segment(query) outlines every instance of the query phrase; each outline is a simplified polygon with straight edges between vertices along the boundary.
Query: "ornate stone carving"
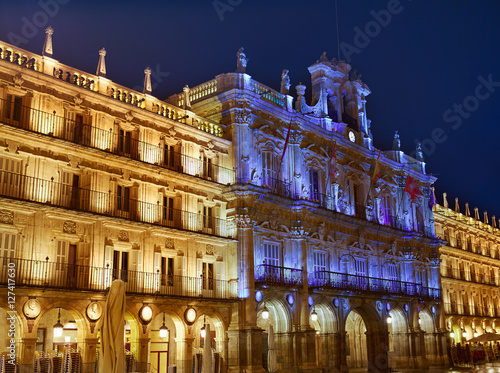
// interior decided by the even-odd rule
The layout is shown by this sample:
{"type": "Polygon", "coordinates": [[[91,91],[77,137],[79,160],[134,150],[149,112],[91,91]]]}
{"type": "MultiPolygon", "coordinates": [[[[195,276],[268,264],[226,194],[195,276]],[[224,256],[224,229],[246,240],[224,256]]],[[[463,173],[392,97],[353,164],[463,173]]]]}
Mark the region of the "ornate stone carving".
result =
{"type": "Polygon", "coordinates": [[[165,244],[165,248],[170,249],[175,249],[174,244],[174,239],[172,238],[167,238],[165,244]]]}
{"type": "Polygon", "coordinates": [[[197,251],[196,253],[196,257],[199,259],[203,258],[203,253],[201,251],[197,251]]]}
{"type": "Polygon", "coordinates": [[[206,247],[206,254],[209,255],[214,255],[215,249],[213,245],[209,244],[207,244],[206,247]]]}
{"type": "Polygon", "coordinates": [[[120,230],[118,236],[119,241],[125,242],[129,242],[129,235],[127,231],[123,230],[120,230]]]}
{"type": "Polygon", "coordinates": [[[126,113],[125,114],[125,118],[127,122],[131,122],[133,120],[134,116],[132,112],[130,111],[126,113]]]}
{"type": "Polygon", "coordinates": [[[244,53],[244,49],[242,46],[237,53],[237,68],[236,72],[239,73],[245,73],[246,71],[246,66],[249,59],[247,57],[246,59],[246,54],[244,53]]]}
{"type": "Polygon", "coordinates": [[[214,147],[214,145],[212,141],[209,141],[207,144],[208,149],[212,150],[214,147]]]}
{"type": "Polygon", "coordinates": [[[250,216],[246,214],[242,215],[236,215],[235,217],[238,228],[252,228],[254,224],[254,222],[250,216]]]}
{"type": "Polygon", "coordinates": [[[78,94],[74,97],[74,101],[76,106],[80,106],[83,102],[83,99],[80,94],[78,94]]]}
{"type": "Polygon", "coordinates": [[[5,224],[13,225],[14,217],[14,213],[10,211],[6,210],[0,210],[0,223],[5,224]]]}
{"type": "Polygon", "coordinates": [[[65,233],[72,234],[76,234],[76,222],[72,221],[65,221],[63,224],[63,232],[65,233]]]}
{"type": "Polygon", "coordinates": [[[290,144],[295,145],[300,145],[304,137],[300,131],[292,131],[290,134],[290,138],[289,140],[290,144]]]}
{"type": "Polygon", "coordinates": [[[235,119],[236,123],[242,124],[246,124],[248,125],[252,124],[252,115],[250,111],[246,110],[241,110],[236,113],[236,117],[235,119]]]}
{"type": "Polygon", "coordinates": [[[24,80],[21,73],[18,73],[18,74],[12,77],[12,79],[14,83],[17,88],[20,88],[24,82],[24,80]]]}

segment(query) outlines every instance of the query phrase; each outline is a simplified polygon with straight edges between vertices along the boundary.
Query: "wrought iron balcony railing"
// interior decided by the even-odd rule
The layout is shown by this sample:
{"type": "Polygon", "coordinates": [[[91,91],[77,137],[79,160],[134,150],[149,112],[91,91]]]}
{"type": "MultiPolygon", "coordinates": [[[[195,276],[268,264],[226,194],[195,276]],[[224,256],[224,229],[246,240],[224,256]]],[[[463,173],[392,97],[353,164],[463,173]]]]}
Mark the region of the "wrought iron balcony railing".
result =
{"type": "Polygon", "coordinates": [[[122,156],[185,174],[194,176],[226,185],[234,183],[235,174],[233,169],[229,169],[212,163],[210,159],[199,159],[176,152],[162,144],[152,144],[138,140],[139,131],[128,131],[117,129],[106,130],[83,123],[83,118],[77,120],[57,115],[55,111],[50,113],[34,109],[23,105],[19,102],[0,99],[0,122],[15,127],[42,134],[47,136],[64,140],[77,144],[122,156]]]}
{"type": "Polygon", "coordinates": [[[160,296],[198,297],[220,299],[232,299],[237,297],[237,281],[231,281],[174,275],[169,276],[151,272],[124,270],[108,267],[96,267],[73,264],[13,258],[0,257],[0,284],[5,285],[9,283],[9,275],[15,272],[15,279],[16,287],[32,287],[48,289],[93,291],[100,292],[107,290],[114,279],[120,279],[124,281],[127,294],[153,295],[160,296]],[[16,268],[9,272],[8,268],[16,268]]]}
{"type": "Polygon", "coordinates": [[[214,216],[204,215],[201,211],[196,213],[175,209],[170,206],[166,206],[159,202],[155,203],[144,202],[137,199],[130,198],[130,192],[121,194],[110,192],[106,193],[55,182],[8,172],[0,171],[0,196],[16,199],[35,202],[107,216],[115,217],[167,227],[230,238],[235,236],[235,228],[233,224],[223,219],[214,216]]]}
{"type": "Polygon", "coordinates": [[[264,285],[277,286],[298,286],[303,284],[303,270],[264,264],[255,266],[255,281],[264,285]]]}
{"type": "Polygon", "coordinates": [[[441,273],[442,277],[447,278],[470,282],[480,284],[490,285],[493,286],[497,286],[496,278],[493,276],[485,274],[479,274],[475,272],[470,272],[447,266],[446,267],[442,266],[441,269],[441,273]]]}
{"type": "Polygon", "coordinates": [[[395,280],[384,279],[343,273],[324,271],[317,271],[309,274],[308,282],[310,287],[315,288],[343,290],[362,292],[378,293],[392,295],[418,297],[424,299],[439,299],[441,295],[441,289],[425,287],[418,283],[412,283],[395,280]]]}
{"type": "Polygon", "coordinates": [[[291,182],[282,181],[273,177],[265,176],[262,179],[262,186],[270,189],[271,193],[284,197],[291,198],[292,197],[291,192],[291,182]]]}

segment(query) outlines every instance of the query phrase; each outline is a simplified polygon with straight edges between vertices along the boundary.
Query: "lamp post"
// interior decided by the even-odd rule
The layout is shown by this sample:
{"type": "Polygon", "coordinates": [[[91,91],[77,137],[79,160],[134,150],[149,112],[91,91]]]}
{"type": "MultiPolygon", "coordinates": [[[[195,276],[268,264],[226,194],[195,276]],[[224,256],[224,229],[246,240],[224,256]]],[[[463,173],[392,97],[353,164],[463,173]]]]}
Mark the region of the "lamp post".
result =
{"type": "Polygon", "coordinates": [[[63,326],[60,321],[60,307],[59,309],[58,316],[58,320],[56,324],[55,324],[53,328],[54,328],[54,337],[61,337],[63,332],[63,326]]]}
{"type": "Polygon", "coordinates": [[[269,318],[269,311],[266,306],[264,302],[264,307],[262,311],[262,317],[265,321],[266,320],[269,318]]]}
{"type": "Polygon", "coordinates": [[[163,311],[163,324],[160,328],[159,330],[160,336],[160,338],[166,338],[168,334],[168,329],[165,325],[165,314],[163,311]]]}
{"type": "Polygon", "coordinates": [[[318,314],[316,312],[314,306],[313,309],[311,313],[311,320],[313,321],[317,321],[318,317],[318,314]]]}

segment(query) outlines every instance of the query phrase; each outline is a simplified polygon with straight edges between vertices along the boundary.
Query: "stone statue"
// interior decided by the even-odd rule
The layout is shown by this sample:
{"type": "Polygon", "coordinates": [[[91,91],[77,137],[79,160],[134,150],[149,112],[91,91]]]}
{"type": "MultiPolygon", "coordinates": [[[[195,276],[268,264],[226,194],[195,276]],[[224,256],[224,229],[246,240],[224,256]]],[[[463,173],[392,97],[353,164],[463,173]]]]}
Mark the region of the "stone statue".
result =
{"type": "Polygon", "coordinates": [[[324,51],[319,60],[319,62],[327,62],[329,61],[327,57],[326,56],[327,53],[328,52],[324,51]]]}
{"type": "Polygon", "coordinates": [[[246,58],[246,54],[244,53],[244,49],[242,46],[237,53],[237,68],[236,72],[239,73],[245,73],[246,71],[246,66],[249,59],[246,58]]]}
{"type": "Polygon", "coordinates": [[[400,150],[401,145],[400,138],[398,131],[395,131],[395,133],[393,141],[393,150],[400,150]]]}
{"type": "Polygon", "coordinates": [[[291,85],[289,75],[288,77],[289,70],[285,69],[282,71],[281,80],[280,93],[287,95],[289,94],[289,89],[291,85]]]}
{"type": "Polygon", "coordinates": [[[421,147],[421,143],[419,142],[416,147],[416,159],[419,161],[424,161],[423,154],[421,147]]]}

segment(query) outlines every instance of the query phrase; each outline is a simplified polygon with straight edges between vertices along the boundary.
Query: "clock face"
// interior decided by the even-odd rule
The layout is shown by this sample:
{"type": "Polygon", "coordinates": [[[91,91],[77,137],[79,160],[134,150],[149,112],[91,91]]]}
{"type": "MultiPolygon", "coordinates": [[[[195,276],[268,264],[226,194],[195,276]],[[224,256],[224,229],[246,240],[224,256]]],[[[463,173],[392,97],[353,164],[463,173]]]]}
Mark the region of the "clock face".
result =
{"type": "Polygon", "coordinates": [[[355,142],[356,141],[356,137],[353,131],[349,131],[348,136],[349,136],[349,140],[352,142],[355,142]]]}
{"type": "Polygon", "coordinates": [[[25,303],[23,307],[23,311],[26,317],[29,318],[35,318],[40,314],[41,310],[41,306],[38,300],[34,299],[28,299],[25,303]]]}
{"type": "Polygon", "coordinates": [[[139,315],[142,320],[143,321],[147,323],[150,321],[151,321],[153,313],[151,307],[150,307],[146,305],[142,307],[139,312],[139,315]]]}
{"type": "Polygon", "coordinates": [[[93,302],[89,304],[86,311],[87,313],[88,318],[93,321],[95,321],[99,319],[101,317],[102,313],[102,305],[97,302],[93,302]]]}
{"type": "Polygon", "coordinates": [[[191,307],[190,307],[186,309],[185,314],[185,319],[188,324],[193,324],[196,319],[197,313],[195,309],[191,307]]]}

